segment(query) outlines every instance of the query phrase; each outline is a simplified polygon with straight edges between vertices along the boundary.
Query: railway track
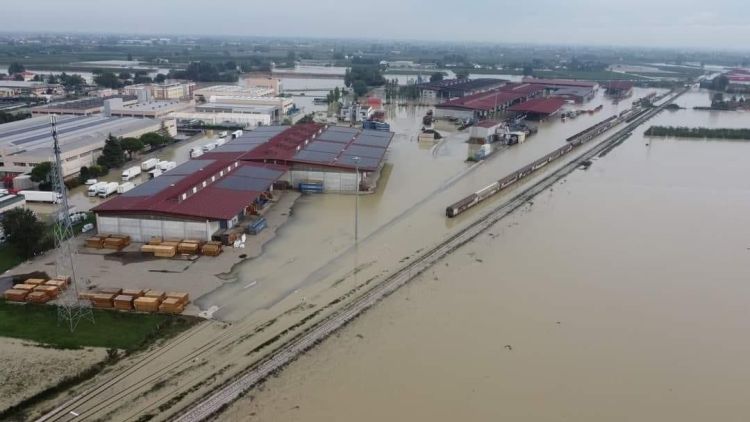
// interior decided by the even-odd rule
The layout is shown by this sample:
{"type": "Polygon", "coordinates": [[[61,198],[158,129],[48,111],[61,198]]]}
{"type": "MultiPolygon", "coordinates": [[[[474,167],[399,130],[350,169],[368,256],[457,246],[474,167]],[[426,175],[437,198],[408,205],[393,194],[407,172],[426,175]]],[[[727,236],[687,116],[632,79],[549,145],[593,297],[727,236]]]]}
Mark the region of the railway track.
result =
{"type": "Polygon", "coordinates": [[[590,149],[522,191],[508,201],[498,206],[487,214],[425,253],[353,301],[282,345],[244,374],[227,384],[174,419],[179,422],[195,422],[205,420],[220,411],[227,405],[241,396],[241,394],[293,360],[299,355],[312,347],[421,273],[450,253],[473,239],[500,220],[527,203],[531,199],[571,173],[584,162],[622,142],[637,127],[661,111],[665,107],[687,90],[682,90],[660,105],[640,115],[625,126],[590,149]]]}

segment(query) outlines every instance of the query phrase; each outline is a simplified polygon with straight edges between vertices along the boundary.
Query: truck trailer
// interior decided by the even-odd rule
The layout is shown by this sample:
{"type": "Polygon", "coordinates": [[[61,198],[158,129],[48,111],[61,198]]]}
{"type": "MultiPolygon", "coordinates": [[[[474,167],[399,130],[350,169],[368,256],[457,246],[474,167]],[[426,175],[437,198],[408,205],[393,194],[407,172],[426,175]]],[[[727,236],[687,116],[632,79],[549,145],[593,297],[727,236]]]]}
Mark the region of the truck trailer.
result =
{"type": "Polygon", "coordinates": [[[123,171],[122,176],[122,182],[126,182],[136,177],[141,174],[141,167],[137,166],[133,166],[123,171]]]}
{"type": "Polygon", "coordinates": [[[41,202],[48,203],[57,204],[61,202],[62,198],[61,194],[56,192],[42,191],[23,190],[18,192],[19,195],[23,195],[27,202],[41,202]]]}

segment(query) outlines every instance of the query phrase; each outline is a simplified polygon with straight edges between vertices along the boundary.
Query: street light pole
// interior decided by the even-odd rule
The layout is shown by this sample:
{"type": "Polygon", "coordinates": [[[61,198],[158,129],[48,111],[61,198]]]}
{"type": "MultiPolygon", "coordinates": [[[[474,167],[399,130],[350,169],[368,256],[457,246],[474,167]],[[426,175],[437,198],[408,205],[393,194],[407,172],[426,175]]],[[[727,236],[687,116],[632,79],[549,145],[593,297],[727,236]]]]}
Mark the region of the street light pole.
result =
{"type": "Polygon", "coordinates": [[[355,209],[354,232],[354,236],[355,246],[358,242],[358,207],[359,185],[359,174],[358,165],[360,158],[356,156],[352,158],[354,162],[355,166],[355,209]]]}

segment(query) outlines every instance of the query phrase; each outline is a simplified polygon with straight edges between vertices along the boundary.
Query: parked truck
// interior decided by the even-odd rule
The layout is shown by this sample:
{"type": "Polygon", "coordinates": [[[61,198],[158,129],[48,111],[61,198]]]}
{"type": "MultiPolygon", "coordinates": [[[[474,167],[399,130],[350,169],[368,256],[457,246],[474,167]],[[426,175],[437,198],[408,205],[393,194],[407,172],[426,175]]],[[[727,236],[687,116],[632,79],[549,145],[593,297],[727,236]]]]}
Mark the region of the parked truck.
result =
{"type": "Polygon", "coordinates": [[[130,180],[136,177],[141,174],[141,167],[137,166],[133,166],[123,171],[122,176],[122,181],[125,182],[130,180]]]}
{"type": "Polygon", "coordinates": [[[163,172],[165,172],[172,169],[176,167],[176,162],[172,161],[160,161],[157,166],[157,168],[163,172]]]}
{"type": "Polygon", "coordinates": [[[202,147],[192,147],[190,151],[190,158],[196,158],[201,156],[204,152],[202,147]]]}
{"type": "Polygon", "coordinates": [[[105,198],[117,192],[117,191],[119,184],[116,182],[110,182],[99,188],[98,195],[101,198],[105,198]]]}
{"type": "Polygon", "coordinates": [[[203,146],[203,150],[204,152],[208,152],[216,148],[217,146],[216,142],[211,142],[209,143],[208,143],[203,146]]]}
{"type": "Polygon", "coordinates": [[[143,171],[147,171],[151,170],[155,168],[159,161],[159,159],[155,158],[151,158],[146,160],[141,163],[141,170],[143,171]]]}
{"type": "Polygon", "coordinates": [[[218,134],[219,137],[221,138],[225,138],[228,134],[228,132],[226,131],[220,131],[218,134]]]}
{"type": "Polygon", "coordinates": [[[107,182],[98,182],[93,184],[88,187],[88,196],[90,197],[94,197],[98,195],[99,188],[107,184],[107,182]]]}
{"type": "Polygon", "coordinates": [[[232,133],[232,139],[236,139],[242,136],[243,135],[243,131],[241,130],[237,130],[233,132],[232,133]]]}
{"type": "Polygon", "coordinates": [[[61,202],[62,198],[61,194],[56,192],[42,191],[23,190],[18,192],[18,194],[23,195],[27,202],[41,202],[48,203],[57,204],[61,202]]]}
{"type": "Polygon", "coordinates": [[[125,182],[121,184],[120,184],[117,189],[117,193],[121,194],[126,192],[134,188],[135,184],[131,182],[125,182]]]}

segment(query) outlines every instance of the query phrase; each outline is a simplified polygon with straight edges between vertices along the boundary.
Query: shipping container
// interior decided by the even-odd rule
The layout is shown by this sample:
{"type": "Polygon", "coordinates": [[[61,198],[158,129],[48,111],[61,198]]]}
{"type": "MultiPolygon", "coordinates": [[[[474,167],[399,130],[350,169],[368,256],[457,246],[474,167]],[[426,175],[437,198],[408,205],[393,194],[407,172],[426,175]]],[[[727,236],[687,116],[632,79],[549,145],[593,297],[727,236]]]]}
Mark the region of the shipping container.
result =
{"type": "Polygon", "coordinates": [[[148,171],[154,169],[157,165],[159,161],[157,158],[151,158],[146,160],[141,163],[141,170],[144,171],[148,171]]]}
{"type": "Polygon", "coordinates": [[[135,184],[131,182],[126,182],[121,184],[120,184],[117,189],[117,193],[121,194],[127,192],[135,187],[135,184]]]}
{"type": "Polygon", "coordinates": [[[117,191],[119,184],[116,182],[110,182],[99,188],[97,194],[100,198],[105,198],[117,192],[117,191]]]}
{"type": "Polygon", "coordinates": [[[141,174],[141,168],[138,166],[133,166],[123,171],[122,176],[122,181],[126,182],[136,177],[141,174]]]}

